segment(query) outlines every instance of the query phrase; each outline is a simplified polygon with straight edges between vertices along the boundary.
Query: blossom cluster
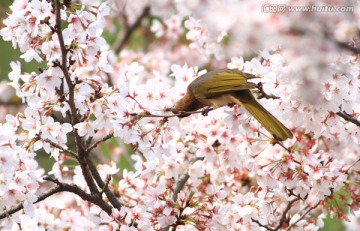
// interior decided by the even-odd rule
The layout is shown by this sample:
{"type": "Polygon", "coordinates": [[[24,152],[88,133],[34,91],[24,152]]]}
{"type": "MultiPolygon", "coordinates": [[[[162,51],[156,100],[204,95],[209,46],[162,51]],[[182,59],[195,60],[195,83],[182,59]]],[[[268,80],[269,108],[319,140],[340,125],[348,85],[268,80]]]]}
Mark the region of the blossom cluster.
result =
{"type": "MultiPolygon", "coordinates": [[[[324,225],[323,218],[327,215],[352,222],[360,205],[359,189],[359,155],[360,73],[359,45],[360,7],[354,7],[355,12],[336,14],[302,13],[266,14],[261,12],[261,6],[268,1],[159,1],[82,1],[78,4],[68,1],[15,0],[0,32],[1,36],[22,52],[21,59],[26,62],[34,60],[44,66],[31,73],[23,73],[19,60],[11,63],[10,83],[27,108],[16,116],[8,115],[0,130],[0,203],[4,216],[0,221],[0,227],[9,230],[56,230],[60,229],[107,230],[111,229],[128,230],[276,230],[317,230],[324,225]],[[196,113],[184,118],[173,116],[169,110],[186,92],[187,84],[214,68],[236,69],[257,76],[252,81],[262,84],[264,91],[274,97],[263,97],[258,101],[293,132],[294,138],[281,142],[275,139],[240,105],[224,107],[204,113],[196,113]],[[119,53],[113,52],[102,35],[105,28],[115,18],[121,21],[123,30],[138,39],[133,31],[137,29],[147,37],[143,49],[137,50],[126,44],[119,53]],[[127,145],[119,155],[129,156],[130,169],[119,169],[114,161],[120,159],[118,152],[110,153],[111,162],[99,164],[95,170],[92,166],[93,148],[110,137],[114,137],[127,145]],[[41,148],[56,160],[48,177],[34,159],[41,148]],[[48,187],[46,180],[58,185],[59,193],[49,195],[47,199],[42,197],[48,187]],[[67,165],[65,161],[73,158],[79,164],[74,167],[67,165]],[[8,213],[20,205],[24,208],[18,212],[8,213]],[[111,195],[115,195],[120,207],[113,202],[111,195]],[[138,17],[146,19],[138,24],[138,17]],[[130,29],[132,24],[141,27],[130,29]]],[[[296,4],[296,1],[284,0],[284,4],[296,4]]],[[[253,94],[260,96],[261,92],[254,90],[253,94]]]]}

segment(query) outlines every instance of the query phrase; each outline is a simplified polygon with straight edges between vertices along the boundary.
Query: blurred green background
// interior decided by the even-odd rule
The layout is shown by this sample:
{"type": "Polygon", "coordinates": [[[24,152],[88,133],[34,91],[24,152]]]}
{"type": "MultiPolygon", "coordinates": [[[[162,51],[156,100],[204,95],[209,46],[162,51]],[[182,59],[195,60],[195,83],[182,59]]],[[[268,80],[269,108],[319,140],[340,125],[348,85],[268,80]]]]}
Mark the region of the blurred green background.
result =
{"type": "MultiPolygon", "coordinates": [[[[9,42],[4,41],[0,35],[0,79],[1,81],[6,80],[8,80],[8,73],[11,71],[10,62],[20,60],[19,55],[20,57],[20,53],[18,49],[16,50],[13,49],[11,41],[9,42]]],[[[0,3],[0,19],[1,17],[0,29],[4,27],[3,21],[7,15],[7,13],[10,13],[11,11],[9,7],[13,1],[11,0],[1,0],[0,3]]],[[[29,72],[33,71],[36,67],[34,63],[30,63],[20,62],[22,63],[22,67],[24,72],[29,72]]]]}

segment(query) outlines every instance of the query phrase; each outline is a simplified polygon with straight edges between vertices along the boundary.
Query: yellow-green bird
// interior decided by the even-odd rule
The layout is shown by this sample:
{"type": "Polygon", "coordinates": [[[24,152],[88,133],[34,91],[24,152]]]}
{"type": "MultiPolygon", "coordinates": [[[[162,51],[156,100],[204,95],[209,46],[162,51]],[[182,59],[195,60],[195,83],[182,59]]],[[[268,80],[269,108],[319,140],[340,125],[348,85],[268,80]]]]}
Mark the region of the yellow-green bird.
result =
{"type": "Polygon", "coordinates": [[[221,107],[226,105],[237,104],[242,106],[255,117],[265,129],[266,129],[277,139],[282,141],[293,136],[290,130],[286,127],[260,104],[257,102],[250,89],[256,88],[257,84],[252,82],[248,82],[249,79],[257,78],[256,76],[236,70],[226,69],[218,69],[209,72],[197,78],[188,85],[186,94],[175,104],[171,111],[181,117],[185,117],[190,114],[180,114],[183,112],[195,111],[204,107],[209,106],[216,108],[221,107]]]}

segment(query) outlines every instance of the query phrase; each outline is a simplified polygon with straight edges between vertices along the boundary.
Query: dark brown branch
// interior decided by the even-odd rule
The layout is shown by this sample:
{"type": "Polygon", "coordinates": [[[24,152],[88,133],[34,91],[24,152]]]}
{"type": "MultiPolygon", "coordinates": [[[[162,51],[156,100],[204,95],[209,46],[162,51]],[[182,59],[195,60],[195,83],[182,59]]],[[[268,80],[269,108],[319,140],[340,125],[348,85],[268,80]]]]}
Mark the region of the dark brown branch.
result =
{"type": "Polygon", "coordinates": [[[100,190],[100,194],[103,194],[105,189],[108,188],[110,182],[112,178],[111,175],[107,175],[107,176],[105,180],[105,184],[101,191],[100,190]]]}
{"type": "Polygon", "coordinates": [[[146,6],[143,10],[143,12],[142,12],[134,23],[133,25],[129,26],[130,25],[125,25],[125,34],[115,42],[113,50],[114,50],[115,54],[119,54],[123,48],[129,40],[132,34],[140,25],[144,18],[145,18],[149,15],[150,11],[150,6],[146,6]]]}
{"type": "MultiPolygon", "coordinates": [[[[340,48],[346,50],[347,50],[354,53],[355,54],[360,54],[360,47],[356,47],[356,41],[353,40],[352,43],[354,44],[350,44],[350,42],[345,42],[339,41],[333,36],[333,32],[331,31],[324,30],[323,33],[324,33],[324,37],[328,39],[328,40],[336,45],[340,48]]],[[[358,36],[356,37],[360,37],[360,30],[358,30],[357,33],[358,36]]]]}
{"type": "Polygon", "coordinates": [[[94,178],[97,184],[103,191],[112,205],[117,209],[120,210],[121,208],[121,204],[118,200],[114,194],[109,188],[103,181],[96,167],[88,155],[86,158],[86,161],[89,168],[93,178],[94,178]]]}
{"type": "Polygon", "coordinates": [[[261,227],[265,228],[267,230],[273,231],[276,229],[273,229],[265,225],[261,224],[258,220],[251,218],[252,222],[256,223],[257,224],[261,227]]]}
{"type": "Polygon", "coordinates": [[[336,41],[336,43],[339,47],[352,52],[356,54],[360,54],[360,48],[355,47],[350,45],[349,43],[336,41]]]}
{"type": "Polygon", "coordinates": [[[299,198],[294,198],[296,199],[291,200],[288,204],[283,213],[280,219],[280,221],[277,227],[275,227],[275,230],[279,230],[282,226],[284,223],[286,219],[286,216],[288,212],[291,208],[294,203],[300,200],[299,198]]]}
{"type": "Polygon", "coordinates": [[[291,208],[294,203],[299,200],[300,200],[299,198],[295,198],[289,202],[287,206],[283,212],[278,225],[274,228],[271,228],[268,226],[261,224],[259,221],[252,218],[251,220],[256,223],[261,227],[268,229],[266,230],[275,231],[280,230],[286,220],[286,216],[288,212],[291,208]]]}
{"type": "Polygon", "coordinates": [[[59,118],[55,113],[51,113],[50,115],[54,120],[54,121],[58,122],[62,124],[63,123],[65,123],[66,118],[59,118]]]}
{"type": "MultiPolygon", "coordinates": [[[[279,140],[275,139],[274,140],[274,144],[278,144],[279,145],[284,149],[290,154],[292,153],[292,150],[291,149],[284,146],[279,140]]],[[[296,160],[293,160],[294,162],[301,165],[301,163],[296,160]]]]}
{"type": "Polygon", "coordinates": [[[100,207],[106,212],[110,215],[112,212],[112,207],[108,204],[102,199],[100,194],[89,194],[82,190],[76,186],[74,186],[64,183],[59,182],[57,179],[54,179],[49,176],[47,176],[43,179],[52,182],[58,185],[59,187],[66,188],[66,190],[64,191],[72,192],[77,195],[81,197],[83,200],[88,201],[99,206],[100,207]]]}
{"type": "MultiPolygon", "coordinates": [[[[67,64],[67,55],[68,51],[65,45],[63,36],[62,32],[61,21],[61,10],[62,4],[61,6],[60,0],[55,0],[54,3],[55,3],[56,25],[56,31],[59,40],[62,58],[62,62],[60,66],[65,78],[69,91],[69,97],[68,101],[70,109],[70,113],[72,124],[73,126],[79,122],[79,118],[77,114],[77,111],[75,103],[74,92],[75,85],[73,83],[69,74],[67,64]]],[[[92,178],[85,160],[85,157],[87,154],[84,149],[82,139],[78,134],[76,128],[74,131],[75,141],[78,153],[79,158],[78,158],[83,175],[86,182],[92,194],[98,194],[99,192],[93,179],[92,178]]]]}
{"type": "MultiPolygon", "coordinates": [[[[99,150],[92,150],[91,155],[93,162],[98,163],[105,163],[109,162],[109,160],[102,152],[101,154],[99,150]]],[[[118,172],[111,177],[118,179],[116,180],[121,180],[123,177],[121,171],[118,172]]]]}
{"type": "MultiPolygon", "coordinates": [[[[36,201],[33,203],[35,204],[46,199],[47,198],[59,192],[61,192],[65,190],[59,186],[57,186],[40,195],[36,201]]],[[[20,204],[16,207],[6,211],[1,214],[0,215],[0,219],[2,219],[19,211],[24,208],[23,204],[20,204]]]]}
{"type": "Polygon", "coordinates": [[[288,227],[287,231],[292,230],[290,229],[300,221],[303,219],[304,219],[305,216],[318,206],[321,202],[320,200],[318,203],[311,207],[298,219],[288,227]]]}
{"type": "MultiPolygon", "coordinates": [[[[302,201],[304,201],[308,198],[309,194],[306,194],[304,198],[301,197],[300,194],[295,194],[293,191],[293,189],[285,189],[289,192],[288,193],[289,196],[293,196],[297,198],[302,201]]],[[[306,175],[308,176],[307,172],[306,175]]]]}
{"type": "Polygon", "coordinates": [[[360,126],[360,121],[356,119],[352,116],[344,111],[340,111],[335,114],[339,116],[342,118],[347,121],[352,123],[358,126],[360,126]]]}
{"type": "MultiPolygon", "coordinates": [[[[92,203],[95,204],[101,208],[108,214],[110,215],[112,212],[112,207],[105,202],[99,197],[94,195],[89,194],[77,187],[64,183],[62,183],[57,180],[52,179],[48,177],[44,179],[54,183],[58,185],[57,186],[40,195],[36,201],[35,200],[34,204],[38,203],[55,194],[61,192],[70,192],[80,197],[84,200],[92,203]]],[[[0,215],[0,219],[6,218],[7,217],[19,211],[24,208],[23,204],[20,204],[16,207],[6,211],[1,214],[0,215]]]]}
{"type": "Polygon", "coordinates": [[[107,140],[112,138],[113,137],[113,133],[110,134],[97,141],[90,146],[86,149],[86,152],[89,152],[93,149],[97,147],[97,145],[98,145],[103,142],[107,140]]]}
{"type": "Polygon", "coordinates": [[[109,73],[105,73],[105,74],[107,78],[107,83],[110,87],[113,86],[114,86],[114,84],[112,80],[111,75],[109,73]]]}
{"type": "Polygon", "coordinates": [[[67,153],[71,155],[77,159],[78,159],[78,154],[70,150],[64,148],[48,139],[43,139],[43,141],[48,143],[52,146],[59,149],[60,150],[67,153]]]}
{"type": "Polygon", "coordinates": [[[67,55],[68,51],[65,45],[63,36],[62,32],[61,19],[61,5],[60,0],[55,0],[56,25],[56,31],[59,40],[62,58],[62,62],[60,66],[65,78],[67,84],[69,89],[69,99],[68,101],[71,113],[72,124],[74,125],[78,123],[79,121],[75,104],[74,95],[74,87],[75,87],[71,80],[71,78],[68,71],[67,62],[67,55]]]}
{"type": "Polygon", "coordinates": [[[99,194],[99,191],[93,179],[89,170],[89,167],[85,159],[83,158],[79,158],[80,167],[81,167],[84,178],[87,183],[92,194],[99,194]]]}

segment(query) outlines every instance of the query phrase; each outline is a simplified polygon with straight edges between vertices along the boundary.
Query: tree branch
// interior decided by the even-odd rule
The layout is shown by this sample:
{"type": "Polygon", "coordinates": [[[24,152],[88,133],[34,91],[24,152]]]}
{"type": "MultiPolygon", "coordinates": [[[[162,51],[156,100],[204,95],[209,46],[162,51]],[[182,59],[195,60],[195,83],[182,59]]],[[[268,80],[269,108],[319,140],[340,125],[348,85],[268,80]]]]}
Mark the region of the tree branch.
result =
{"type": "MultiPolygon", "coordinates": [[[[44,179],[52,182],[56,184],[57,184],[57,186],[40,195],[36,201],[35,200],[34,204],[38,203],[55,194],[61,192],[70,192],[75,194],[80,197],[84,200],[92,203],[95,204],[101,208],[108,214],[110,215],[112,212],[112,207],[109,205],[99,197],[94,195],[89,194],[77,187],[64,183],[62,183],[57,180],[53,179],[49,177],[44,178],[44,179]]],[[[0,219],[6,218],[7,217],[19,211],[25,207],[22,203],[16,207],[6,211],[0,214],[0,219]]]]}
{"type": "Polygon", "coordinates": [[[146,6],[143,10],[143,11],[134,23],[134,24],[130,26],[128,25],[124,25],[126,26],[125,31],[126,29],[124,36],[121,37],[115,42],[113,50],[114,50],[115,54],[119,54],[120,52],[128,41],[133,33],[137,27],[139,27],[143,19],[149,15],[150,10],[150,6],[146,6]]]}
{"type": "Polygon", "coordinates": [[[318,203],[308,209],[301,217],[288,227],[287,231],[288,231],[295,225],[300,221],[303,219],[304,219],[305,216],[314,209],[322,202],[320,200],[318,203]]]}
{"type": "Polygon", "coordinates": [[[55,179],[52,178],[48,176],[43,179],[49,181],[50,181],[56,184],[60,187],[66,189],[63,191],[71,192],[77,195],[83,199],[83,200],[88,201],[99,206],[101,208],[107,213],[110,215],[112,212],[112,207],[108,204],[102,199],[100,194],[89,194],[84,191],[76,186],[73,186],[66,183],[62,183],[55,179]]]}
{"type": "Polygon", "coordinates": [[[182,176],[179,179],[176,183],[175,186],[172,199],[174,200],[172,201],[176,201],[177,199],[178,193],[184,188],[185,184],[189,178],[190,177],[188,172],[186,173],[182,176]]]}
{"type": "Polygon", "coordinates": [[[352,168],[358,163],[360,162],[360,158],[358,159],[353,163],[349,166],[345,172],[345,173],[349,174],[349,172],[351,169],[352,168]]]}
{"type": "Polygon", "coordinates": [[[64,148],[48,139],[42,139],[43,141],[48,143],[52,146],[59,149],[60,150],[67,153],[71,155],[77,159],[78,159],[78,154],[70,150],[64,148]]]}
{"type": "MultiPolygon", "coordinates": [[[[72,83],[71,78],[68,71],[67,62],[67,55],[68,51],[65,45],[63,36],[62,32],[61,21],[61,5],[60,0],[54,0],[56,19],[56,31],[59,40],[62,58],[62,62],[60,66],[65,78],[69,91],[69,97],[68,101],[70,109],[70,113],[72,124],[73,126],[79,122],[79,118],[77,114],[77,111],[75,103],[74,92],[75,85],[72,83]]],[[[86,153],[83,146],[83,142],[81,138],[78,134],[76,129],[73,129],[74,133],[76,146],[78,151],[78,158],[83,175],[88,186],[92,194],[98,194],[99,192],[93,179],[92,178],[85,160],[86,153]]]]}
{"type": "MultiPolygon", "coordinates": [[[[183,176],[182,175],[176,183],[175,186],[173,193],[173,197],[172,198],[174,202],[177,200],[178,193],[182,190],[185,185],[186,182],[189,178],[190,177],[188,172],[186,172],[183,176]]],[[[197,158],[192,159],[189,164],[190,165],[191,165],[197,161],[199,160],[203,160],[204,158],[197,157],[197,158]]]]}
{"type": "Polygon", "coordinates": [[[88,155],[86,158],[87,165],[88,165],[93,178],[94,178],[98,186],[100,187],[107,197],[112,205],[117,209],[120,210],[121,208],[121,204],[118,200],[114,194],[109,188],[103,181],[99,173],[96,168],[96,167],[88,155]]]}
{"type": "Polygon", "coordinates": [[[340,111],[335,114],[339,116],[342,118],[347,121],[352,123],[358,126],[360,126],[360,121],[356,119],[352,116],[344,111],[340,111]]]}
{"type": "Polygon", "coordinates": [[[278,226],[275,227],[275,230],[279,230],[282,226],[284,223],[286,219],[286,215],[291,208],[294,203],[299,200],[301,199],[298,198],[294,198],[296,199],[291,200],[288,204],[283,213],[280,219],[280,221],[278,225],[278,226]]]}
{"type": "MultiPolygon", "coordinates": [[[[151,114],[150,112],[146,111],[146,112],[142,114],[138,113],[132,113],[129,115],[134,116],[141,118],[151,117],[158,118],[165,118],[178,117],[178,116],[182,117],[187,115],[196,114],[201,114],[205,116],[207,115],[207,113],[213,110],[215,110],[215,108],[209,107],[205,107],[205,108],[195,111],[182,111],[178,113],[169,115],[151,114]]],[[[166,108],[165,111],[171,111],[171,108],[166,108]]]]}
{"type": "Polygon", "coordinates": [[[265,228],[267,230],[274,231],[275,229],[269,227],[260,223],[259,221],[252,218],[251,219],[252,221],[257,224],[261,227],[265,228]]]}
{"type": "Polygon", "coordinates": [[[336,43],[339,47],[347,50],[352,52],[356,54],[360,54],[360,48],[359,48],[349,45],[349,43],[336,41],[336,43]]]}
{"type": "Polygon", "coordinates": [[[97,141],[90,146],[86,149],[86,152],[89,152],[93,149],[97,147],[97,145],[98,145],[103,142],[107,140],[112,138],[113,137],[113,133],[110,134],[97,141]]]}
{"type": "Polygon", "coordinates": [[[289,202],[287,206],[283,212],[278,225],[274,228],[270,228],[269,226],[261,224],[259,221],[252,218],[251,220],[256,223],[261,227],[268,229],[266,230],[275,231],[280,230],[284,223],[286,219],[286,216],[288,212],[291,208],[294,203],[299,200],[300,200],[299,198],[295,198],[289,202]]]}
{"type": "MultiPolygon", "coordinates": [[[[325,38],[332,42],[340,48],[346,50],[347,50],[354,53],[355,54],[360,54],[360,47],[356,47],[356,43],[353,39],[353,44],[350,44],[350,42],[345,42],[339,41],[333,36],[333,32],[325,30],[324,33],[325,38]]],[[[360,30],[358,30],[357,32],[358,38],[360,35],[360,30]]]]}
{"type": "MultiPolygon", "coordinates": [[[[105,163],[109,162],[109,159],[108,158],[104,156],[104,154],[99,152],[99,150],[92,150],[91,154],[90,154],[92,158],[93,162],[98,163],[105,163]]],[[[121,180],[123,177],[121,171],[118,172],[111,177],[118,179],[116,180],[121,180]]]]}
{"type": "Polygon", "coordinates": [[[77,112],[74,99],[74,84],[72,83],[71,78],[68,72],[67,61],[67,55],[68,51],[66,47],[65,46],[64,40],[62,32],[61,19],[61,5],[60,0],[55,0],[56,25],[56,33],[58,36],[61,52],[62,58],[62,62],[60,66],[61,69],[63,73],[67,84],[69,89],[69,99],[68,101],[71,113],[72,124],[74,125],[78,123],[79,121],[77,114],[77,112]]]}
{"type": "MultiPolygon", "coordinates": [[[[61,192],[65,190],[59,186],[57,186],[40,195],[36,201],[33,203],[35,204],[46,199],[47,198],[59,192],[61,192]]],[[[23,204],[21,203],[16,207],[9,210],[7,210],[1,214],[0,215],[0,219],[2,219],[19,211],[24,208],[23,204]]]]}

